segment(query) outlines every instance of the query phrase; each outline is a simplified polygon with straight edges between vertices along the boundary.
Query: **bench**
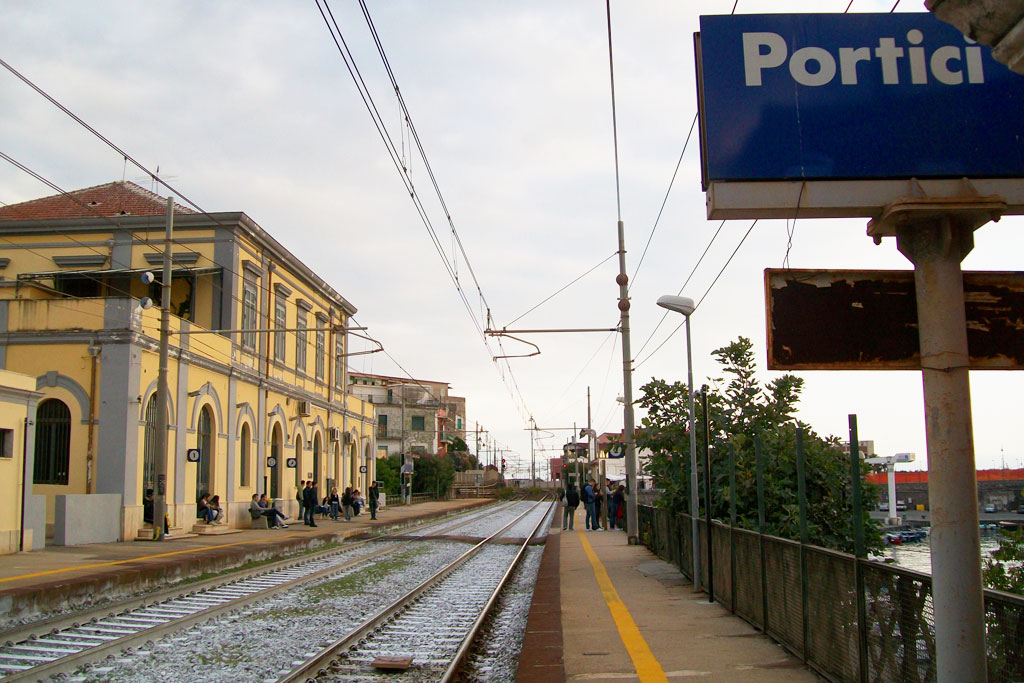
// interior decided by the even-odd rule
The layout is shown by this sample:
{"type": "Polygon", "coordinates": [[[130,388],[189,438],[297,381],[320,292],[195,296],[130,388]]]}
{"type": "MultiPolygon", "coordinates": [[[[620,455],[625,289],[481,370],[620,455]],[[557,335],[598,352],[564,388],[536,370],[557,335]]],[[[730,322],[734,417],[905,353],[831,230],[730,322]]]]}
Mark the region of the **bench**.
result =
{"type": "Polygon", "coordinates": [[[268,518],[261,513],[253,510],[249,510],[251,518],[250,527],[252,529],[269,529],[270,527],[268,518]]]}

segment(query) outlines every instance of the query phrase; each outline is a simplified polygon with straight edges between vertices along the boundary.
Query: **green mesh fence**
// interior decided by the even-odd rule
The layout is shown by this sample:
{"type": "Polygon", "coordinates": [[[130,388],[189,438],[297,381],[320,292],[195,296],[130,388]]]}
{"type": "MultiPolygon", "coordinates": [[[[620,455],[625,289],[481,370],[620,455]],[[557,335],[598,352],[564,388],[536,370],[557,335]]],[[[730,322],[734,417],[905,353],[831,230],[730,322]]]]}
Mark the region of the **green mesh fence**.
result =
{"type": "Polygon", "coordinates": [[[798,542],[770,537],[765,539],[766,549],[766,574],[769,579],[766,583],[767,609],[767,633],[786,646],[795,653],[803,655],[803,630],[804,626],[800,556],[801,548],[798,542]]]}
{"type": "Polygon", "coordinates": [[[759,533],[740,529],[733,529],[733,540],[735,552],[734,579],[735,613],[743,617],[756,626],[763,627],[762,570],[759,533]]]}
{"type": "MultiPolygon", "coordinates": [[[[756,532],[714,522],[712,540],[715,599],[758,628],[765,628],[764,605],[767,601],[767,633],[830,681],[859,681],[862,667],[869,682],[929,683],[936,680],[934,628],[931,575],[869,560],[859,560],[865,609],[863,625],[858,620],[857,560],[851,555],[773,537],[763,536],[765,562],[762,576],[762,537],[756,532]],[[867,646],[861,662],[861,628],[867,646]]],[[[1024,598],[996,591],[985,590],[986,645],[988,652],[988,682],[993,683],[1024,682],[1024,598]]],[[[641,541],[660,557],[675,564],[689,578],[692,573],[690,517],[642,505],[638,517],[641,541]]],[[[702,520],[699,552],[706,553],[707,532],[702,520]]]]}
{"type": "Polygon", "coordinates": [[[728,526],[717,522],[713,522],[712,545],[714,585],[715,598],[726,607],[732,611],[733,607],[731,535],[732,531],[728,526]]]}

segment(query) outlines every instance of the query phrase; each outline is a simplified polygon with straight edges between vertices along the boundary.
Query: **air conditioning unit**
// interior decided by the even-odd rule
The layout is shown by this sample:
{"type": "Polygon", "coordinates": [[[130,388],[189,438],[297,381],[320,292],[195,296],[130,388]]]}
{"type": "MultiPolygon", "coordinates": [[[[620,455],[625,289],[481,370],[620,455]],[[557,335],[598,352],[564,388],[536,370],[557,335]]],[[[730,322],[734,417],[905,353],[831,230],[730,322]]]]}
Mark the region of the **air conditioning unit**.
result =
{"type": "Polygon", "coordinates": [[[328,429],[328,439],[333,442],[337,442],[341,440],[342,437],[341,430],[338,428],[333,427],[328,429]]]}
{"type": "Polygon", "coordinates": [[[310,401],[297,401],[297,411],[299,416],[307,417],[310,416],[310,401]]]}

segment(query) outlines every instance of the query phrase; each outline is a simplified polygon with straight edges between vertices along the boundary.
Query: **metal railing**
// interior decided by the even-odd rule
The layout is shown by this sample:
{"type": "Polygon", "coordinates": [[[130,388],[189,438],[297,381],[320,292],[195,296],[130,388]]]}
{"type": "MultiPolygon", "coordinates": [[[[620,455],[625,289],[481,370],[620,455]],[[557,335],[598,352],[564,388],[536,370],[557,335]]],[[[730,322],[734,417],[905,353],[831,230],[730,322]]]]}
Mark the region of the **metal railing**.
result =
{"type": "MultiPolygon", "coordinates": [[[[830,681],[892,681],[922,683],[936,680],[934,628],[931,575],[717,522],[711,522],[711,540],[714,599],[774,639],[830,681]]],[[[1007,593],[985,590],[986,643],[988,654],[988,682],[1024,681],[1024,598],[1007,593]]],[[[642,505],[638,515],[640,541],[663,559],[671,562],[692,580],[691,516],[642,505]]],[[[699,520],[701,553],[707,553],[708,530],[704,520],[699,520]]],[[[702,585],[707,586],[707,566],[703,565],[702,585]]]]}

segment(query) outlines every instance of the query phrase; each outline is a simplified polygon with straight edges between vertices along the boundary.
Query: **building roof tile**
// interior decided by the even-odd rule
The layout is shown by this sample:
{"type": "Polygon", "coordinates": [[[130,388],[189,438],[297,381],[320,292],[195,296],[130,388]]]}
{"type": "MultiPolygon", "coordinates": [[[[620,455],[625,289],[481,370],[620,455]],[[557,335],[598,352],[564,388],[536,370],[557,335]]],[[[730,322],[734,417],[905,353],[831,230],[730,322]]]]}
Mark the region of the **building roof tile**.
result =
{"type": "MultiPolygon", "coordinates": [[[[0,220],[19,221],[129,216],[153,216],[166,214],[166,199],[129,181],[119,181],[19,203],[0,206],[0,220]]],[[[175,203],[175,213],[195,214],[193,210],[175,203]]]]}

